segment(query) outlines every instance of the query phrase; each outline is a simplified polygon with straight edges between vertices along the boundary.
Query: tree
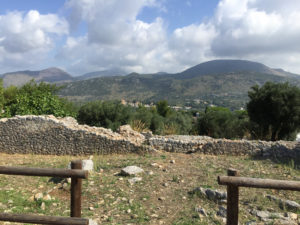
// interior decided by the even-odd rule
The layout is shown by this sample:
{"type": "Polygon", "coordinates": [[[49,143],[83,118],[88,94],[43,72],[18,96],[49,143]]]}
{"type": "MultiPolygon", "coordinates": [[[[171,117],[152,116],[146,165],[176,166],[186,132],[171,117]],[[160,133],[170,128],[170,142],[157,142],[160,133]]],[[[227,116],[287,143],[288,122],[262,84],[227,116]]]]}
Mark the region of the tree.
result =
{"type": "Polygon", "coordinates": [[[76,112],[71,110],[70,103],[66,104],[66,101],[62,99],[55,95],[55,92],[60,89],[55,85],[43,83],[43,82],[38,84],[31,80],[30,82],[19,88],[11,86],[4,90],[4,114],[1,116],[9,117],[17,115],[47,115],[52,114],[52,115],[61,117],[68,116],[75,116],[76,112]]]}
{"type": "Polygon", "coordinates": [[[79,110],[77,118],[78,122],[89,125],[94,126],[109,128],[115,131],[120,125],[124,125],[129,123],[133,114],[133,112],[131,108],[127,106],[122,105],[119,101],[93,101],[95,102],[90,102],[82,106],[79,110]]]}
{"type": "Polygon", "coordinates": [[[267,82],[261,87],[254,85],[248,93],[250,100],[247,105],[247,109],[250,120],[253,124],[252,134],[257,138],[274,141],[284,139],[295,139],[294,135],[300,128],[300,89],[287,83],[277,83],[267,82]]]}
{"type": "Polygon", "coordinates": [[[226,138],[230,139],[239,138],[243,138],[247,130],[248,117],[246,111],[237,111],[231,112],[228,108],[220,107],[207,107],[204,113],[200,114],[198,121],[198,134],[202,135],[206,135],[210,136],[214,138],[226,138]]]}
{"type": "Polygon", "coordinates": [[[158,114],[162,116],[163,117],[168,117],[172,112],[171,108],[168,106],[168,102],[166,100],[162,100],[156,103],[156,107],[158,114]]]}
{"type": "Polygon", "coordinates": [[[2,112],[4,104],[4,94],[3,81],[4,80],[0,79],[0,114],[1,116],[3,112],[2,112]]]}

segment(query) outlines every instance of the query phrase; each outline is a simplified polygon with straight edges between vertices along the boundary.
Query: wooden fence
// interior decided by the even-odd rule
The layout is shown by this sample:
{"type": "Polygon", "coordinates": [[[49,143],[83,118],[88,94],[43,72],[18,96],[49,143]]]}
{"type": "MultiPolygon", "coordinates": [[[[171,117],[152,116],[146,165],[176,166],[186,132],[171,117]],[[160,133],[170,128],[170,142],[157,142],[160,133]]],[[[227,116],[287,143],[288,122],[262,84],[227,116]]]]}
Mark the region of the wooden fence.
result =
{"type": "Polygon", "coordinates": [[[272,189],[289,190],[296,191],[300,191],[300,182],[293,181],[279,180],[265,179],[251,178],[243,177],[239,177],[239,171],[232,169],[228,169],[228,176],[218,176],[218,181],[219,185],[227,185],[227,225],[238,225],[239,198],[239,187],[263,188],[272,189]]]}
{"type": "Polygon", "coordinates": [[[88,171],[82,170],[82,161],[77,160],[71,162],[71,169],[56,169],[34,168],[12,167],[6,167],[0,166],[0,174],[12,175],[35,176],[44,176],[66,178],[71,178],[71,210],[70,217],[44,216],[22,214],[18,214],[0,213],[0,221],[4,221],[24,223],[44,224],[67,225],[88,225],[89,223],[88,219],[81,218],[81,201],[82,183],[82,179],[88,179],[88,171]]]}

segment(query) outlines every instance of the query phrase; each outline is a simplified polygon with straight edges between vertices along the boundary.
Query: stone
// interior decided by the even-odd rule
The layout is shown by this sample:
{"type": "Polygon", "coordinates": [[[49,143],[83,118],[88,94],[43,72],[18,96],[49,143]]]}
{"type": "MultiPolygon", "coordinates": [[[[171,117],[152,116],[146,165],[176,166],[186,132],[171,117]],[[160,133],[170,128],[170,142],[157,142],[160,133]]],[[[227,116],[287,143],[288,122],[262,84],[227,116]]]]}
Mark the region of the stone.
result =
{"type": "Polygon", "coordinates": [[[134,184],[143,180],[142,179],[141,177],[133,177],[135,178],[128,179],[128,181],[130,184],[134,184]]]}
{"type": "Polygon", "coordinates": [[[217,215],[221,217],[226,218],[227,216],[227,209],[222,206],[219,206],[219,210],[217,211],[217,215]]]}
{"type": "Polygon", "coordinates": [[[95,210],[94,207],[90,206],[88,209],[91,211],[94,211],[95,210]]]}
{"type": "Polygon", "coordinates": [[[158,200],[163,201],[165,200],[165,197],[159,197],[158,200]]]}
{"type": "Polygon", "coordinates": [[[89,225],[98,225],[98,224],[95,220],[89,219],[89,225]]]}
{"type": "Polygon", "coordinates": [[[93,171],[94,169],[94,164],[92,160],[90,159],[88,160],[82,160],[82,169],[84,170],[93,171]]]}
{"type": "Polygon", "coordinates": [[[38,193],[34,195],[34,200],[36,201],[42,199],[43,199],[43,194],[42,193],[38,193]]]}
{"type": "Polygon", "coordinates": [[[123,168],[120,173],[120,175],[127,176],[134,176],[138,174],[142,173],[145,171],[141,168],[136,166],[128,166],[124,168],[123,168]]]}
{"type": "Polygon", "coordinates": [[[0,209],[6,209],[7,207],[7,206],[0,202],[0,209]]]}
{"type": "MultiPolygon", "coordinates": [[[[82,170],[84,170],[93,171],[94,169],[94,164],[92,160],[90,159],[86,160],[82,160],[82,170]]],[[[69,169],[71,169],[71,162],[70,162],[67,167],[69,169]]]]}
{"type": "Polygon", "coordinates": [[[43,200],[50,201],[51,200],[51,196],[48,194],[44,196],[43,199],[43,200]]]}
{"type": "Polygon", "coordinates": [[[295,210],[295,211],[300,209],[300,206],[297,202],[289,200],[284,200],[282,201],[284,205],[285,203],[285,205],[288,209],[295,210]]]}
{"type": "Polygon", "coordinates": [[[41,207],[40,206],[41,210],[45,210],[46,206],[44,202],[42,202],[41,207]]]}
{"type": "Polygon", "coordinates": [[[205,209],[204,209],[200,207],[195,207],[195,212],[197,212],[206,217],[207,217],[207,213],[206,213],[205,209]]]}
{"type": "Polygon", "coordinates": [[[151,217],[153,218],[157,218],[160,217],[156,214],[152,214],[151,217]]]}
{"type": "Polygon", "coordinates": [[[297,220],[298,219],[298,215],[295,213],[288,213],[288,217],[293,220],[297,220]]]}
{"type": "Polygon", "coordinates": [[[270,213],[266,211],[253,210],[252,209],[251,214],[256,216],[260,218],[261,220],[265,220],[269,218],[271,214],[270,213]]]}

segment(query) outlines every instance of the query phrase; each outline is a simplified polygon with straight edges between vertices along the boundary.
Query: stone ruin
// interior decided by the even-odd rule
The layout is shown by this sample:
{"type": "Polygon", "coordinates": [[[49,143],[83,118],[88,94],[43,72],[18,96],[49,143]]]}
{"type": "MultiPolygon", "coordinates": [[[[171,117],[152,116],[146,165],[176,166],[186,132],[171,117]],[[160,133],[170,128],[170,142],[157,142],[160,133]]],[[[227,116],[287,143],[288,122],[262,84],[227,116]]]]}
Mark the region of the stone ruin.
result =
{"type": "Polygon", "coordinates": [[[281,158],[300,158],[300,143],[295,141],[293,142],[284,141],[272,142],[260,141],[238,140],[216,139],[204,136],[187,136],[183,135],[161,136],[153,135],[150,133],[140,133],[133,130],[129,125],[121,126],[117,132],[114,132],[109,129],[84,125],[79,125],[75,119],[71,117],[59,118],[52,116],[33,116],[18,116],[11,118],[5,118],[0,120],[0,152],[13,154],[15,153],[28,154],[71,155],[89,155],[98,154],[127,153],[146,153],[159,150],[171,152],[192,153],[198,152],[203,154],[218,155],[248,155],[271,156],[281,158]]]}

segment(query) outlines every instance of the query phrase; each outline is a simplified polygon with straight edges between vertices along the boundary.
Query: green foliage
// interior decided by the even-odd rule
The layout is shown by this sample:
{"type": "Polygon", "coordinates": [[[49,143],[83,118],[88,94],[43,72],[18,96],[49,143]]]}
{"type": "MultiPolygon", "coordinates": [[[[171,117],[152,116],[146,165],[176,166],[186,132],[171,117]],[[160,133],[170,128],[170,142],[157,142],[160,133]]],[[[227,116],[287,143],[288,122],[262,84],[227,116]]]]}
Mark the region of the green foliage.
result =
{"type": "Polygon", "coordinates": [[[119,101],[94,101],[96,102],[91,102],[84,105],[79,109],[77,119],[79,123],[108,128],[115,130],[121,125],[130,124],[139,131],[151,130],[155,134],[189,134],[193,126],[191,114],[184,112],[178,112],[174,111],[164,102],[162,102],[160,110],[155,109],[157,107],[147,108],[141,105],[137,108],[122,105],[119,101]],[[165,117],[158,113],[158,110],[162,113],[165,117]]]}
{"type": "Polygon", "coordinates": [[[200,114],[198,121],[198,135],[205,135],[210,136],[214,138],[229,138],[227,139],[242,138],[246,134],[248,121],[247,114],[245,111],[239,111],[231,112],[228,108],[218,107],[208,107],[205,111],[205,113],[200,114]]]}
{"type": "Polygon", "coordinates": [[[119,101],[94,101],[96,102],[91,102],[84,105],[80,108],[78,114],[77,119],[79,123],[87,124],[93,126],[99,126],[109,128],[115,131],[119,126],[123,125],[128,124],[131,118],[132,118],[133,112],[131,108],[127,106],[122,105],[119,101]]]}
{"type": "Polygon", "coordinates": [[[164,117],[168,117],[171,113],[171,110],[169,106],[167,101],[165,100],[160,100],[162,101],[158,101],[156,105],[157,112],[160,116],[164,117]]]}
{"type": "Polygon", "coordinates": [[[76,114],[75,108],[71,104],[55,95],[55,92],[60,89],[55,85],[47,84],[42,82],[38,84],[31,80],[30,82],[19,88],[12,86],[5,89],[3,93],[4,99],[4,113],[0,116],[5,117],[9,117],[17,115],[47,115],[51,114],[55,116],[61,117],[68,116],[75,116],[76,114]]]}
{"type": "Polygon", "coordinates": [[[4,92],[3,85],[3,81],[4,80],[0,79],[0,116],[2,113],[4,102],[4,92]]]}
{"type": "Polygon", "coordinates": [[[262,87],[256,86],[258,85],[252,87],[248,94],[250,99],[247,105],[247,110],[252,124],[252,135],[256,138],[275,141],[284,139],[289,140],[295,140],[295,133],[300,130],[300,89],[287,83],[280,83],[276,84],[271,82],[267,82],[262,87]]]}

